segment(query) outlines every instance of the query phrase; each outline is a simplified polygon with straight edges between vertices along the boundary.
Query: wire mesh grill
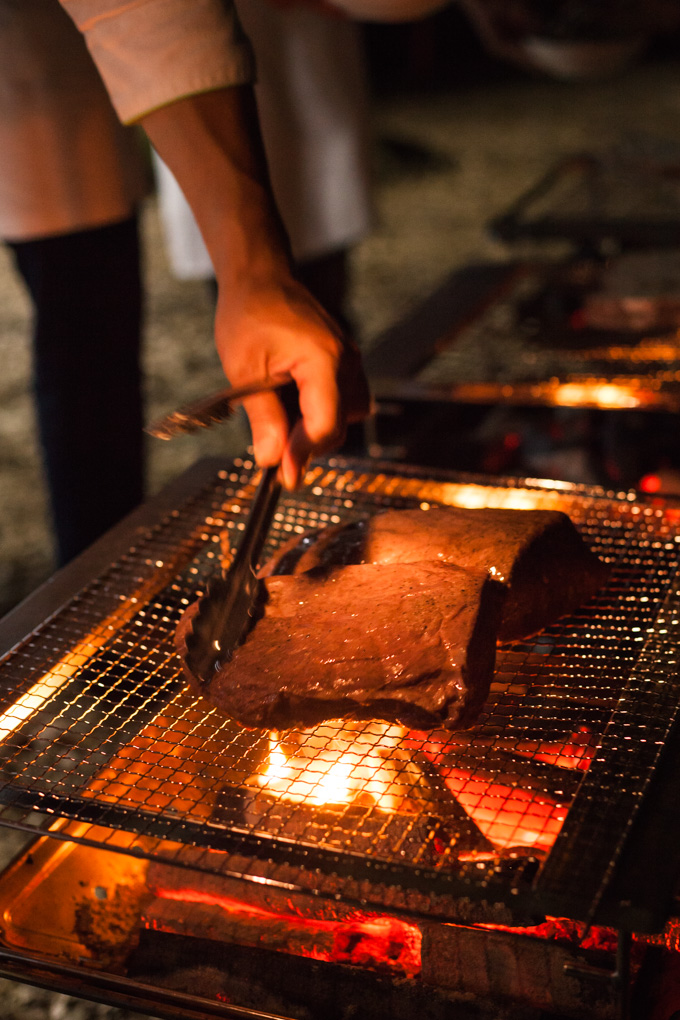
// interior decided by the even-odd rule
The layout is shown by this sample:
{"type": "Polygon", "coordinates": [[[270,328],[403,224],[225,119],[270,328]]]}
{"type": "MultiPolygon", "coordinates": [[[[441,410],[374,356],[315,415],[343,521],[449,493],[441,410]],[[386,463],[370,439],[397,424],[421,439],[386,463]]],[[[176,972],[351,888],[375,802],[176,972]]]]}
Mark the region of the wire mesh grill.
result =
{"type": "Polygon", "coordinates": [[[244,729],[188,693],[172,639],[178,620],[220,564],[225,532],[236,543],[257,481],[252,464],[236,460],[140,537],[127,553],[0,661],[0,823],[26,829],[45,827],[57,817],[71,820],[52,834],[189,867],[423,913],[460,916],[460,898],[503,904],[521,913],[540,888],[546,896],[573,902],[575,918],[597,897],[653,770],[678,704],[675,633],[680,621],[678,578],[680,513],[665,505],[644,506],[621,494],[528,482],[493,484],[460,476],[425,477],[407,468],[377,471],[373,464],[332,461],[310,469],[303,490],[283,497],[264,555],[308,529],[364,517],[384,507],[443,505],[532,507],[565,510],[597,553],[614,565],[610,582],[590,604],[532,639],[500,648],[491,696],[476,727],[463,733],[421,733],[378,722],[338,722],[278,735],[244,729]]]}

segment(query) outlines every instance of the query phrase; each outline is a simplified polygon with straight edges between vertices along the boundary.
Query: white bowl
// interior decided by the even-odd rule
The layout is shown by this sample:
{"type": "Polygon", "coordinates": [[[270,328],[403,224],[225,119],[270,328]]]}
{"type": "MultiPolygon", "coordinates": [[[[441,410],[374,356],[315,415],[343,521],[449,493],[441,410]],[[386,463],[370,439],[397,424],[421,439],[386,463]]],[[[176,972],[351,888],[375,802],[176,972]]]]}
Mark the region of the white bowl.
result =
{"type": "Polygon", "coordinates": [[[582,80],[604,78],[617,73],[638,57],[648,44],[648,39],[642,36],[633,38],[599,41],[580,41],[560,40],[543,37],[527,37],[521,44],[524,54],[535,68],[554,77],[569,80],[582,80]]]}

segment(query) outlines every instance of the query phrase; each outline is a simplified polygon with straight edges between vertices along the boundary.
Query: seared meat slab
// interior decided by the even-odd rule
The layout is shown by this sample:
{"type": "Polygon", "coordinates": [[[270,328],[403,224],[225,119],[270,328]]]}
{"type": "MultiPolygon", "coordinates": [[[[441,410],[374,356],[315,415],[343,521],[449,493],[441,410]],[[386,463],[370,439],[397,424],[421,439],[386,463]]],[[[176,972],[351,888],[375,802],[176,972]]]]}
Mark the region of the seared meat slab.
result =
{"type": "Polygon", "coordinates": [[[311,570],[318,577],[339,564],[363,563],[386,564],[429,560],[456,564],[466,569],[488,571],[509,587],[499,634],[501,642],[528,636],[578,608],[605,584],[609,568],[588,548],[568,516],[559,511],[494,508],[471,509],[448,507],[436,509],[388,510],[362,521],[310,533],[285,547],[266,569],[265,573],[301,573],[311,570]]]}
{"type": "MultiPolygon", "coordinates": [[[[461,728],[473,724],[487,697],[494,667],[497,628],[505,589],[479,571],[469,571],[435,561],[381,566],[354,565],[329,569],[321,579],[310,574],[267,578],[264,614],[230,660],[205,687],[189,675],[192,687],[225,713],[245,726],[281,729],[310,726],[331,718],[379,718],[418,728],[461,728]]],[[[192,613],[191,608],[181,622],[177,637],[181,654],[192,613]]]]}

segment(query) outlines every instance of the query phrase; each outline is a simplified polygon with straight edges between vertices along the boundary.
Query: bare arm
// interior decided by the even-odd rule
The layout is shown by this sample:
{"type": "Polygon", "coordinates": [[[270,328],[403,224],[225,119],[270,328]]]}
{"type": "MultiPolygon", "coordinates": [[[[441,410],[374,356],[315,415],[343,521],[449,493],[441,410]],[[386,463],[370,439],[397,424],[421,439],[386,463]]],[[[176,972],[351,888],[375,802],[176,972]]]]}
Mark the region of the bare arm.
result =
{"type": "Polygon", "coordinates": [[[271,195],[252,93],[248,86],[233,86],[182,99],[147,114],[140,121],[157,151],[176,175],[196,216],[215,269],[219,290],[215,327],[217,349],[229,380],[234,386],[269,375],[290,373],[298,385],[302,417],[289,436],[283,408],[274,393],[250,398],[245,404],[251,425],[256,459],[262,466],[281,462],[281,478],[287,487],[295,486],[310,455],[328,450],[342,438],[347,421],[359,420],[368,410],[368,392],[356,350],[343,339],[337,326],[292,275],[286,237],[271,195]]]}

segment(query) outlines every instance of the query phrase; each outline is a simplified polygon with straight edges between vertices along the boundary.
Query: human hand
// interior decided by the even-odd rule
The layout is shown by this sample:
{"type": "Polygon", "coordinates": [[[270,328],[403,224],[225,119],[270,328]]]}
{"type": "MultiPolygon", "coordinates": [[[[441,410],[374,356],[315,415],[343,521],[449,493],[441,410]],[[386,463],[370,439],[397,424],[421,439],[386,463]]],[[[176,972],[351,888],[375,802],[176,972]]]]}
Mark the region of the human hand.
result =
{"type": "Polygon", "coordinates": [[[280,479],[287,488],[294,488],[299,482],[310,457],[326,452],[342,442],[347,424],[362,420],[368,412],[370,401],[368,387],[356,346],[341,334],[340,330],[305,288],[289,275],[268,288],[245,288],[238,306],[232,292],[223,300],[218,299],[215,330],[217,349],[231,386],[240,386],[262,378],[288,374],[296,382],[301,418],[290,428],[286,412],[276,392],[257,394],[243,401],[251,428],[255,459],[261,467],[280,464],[280,479]]]}

